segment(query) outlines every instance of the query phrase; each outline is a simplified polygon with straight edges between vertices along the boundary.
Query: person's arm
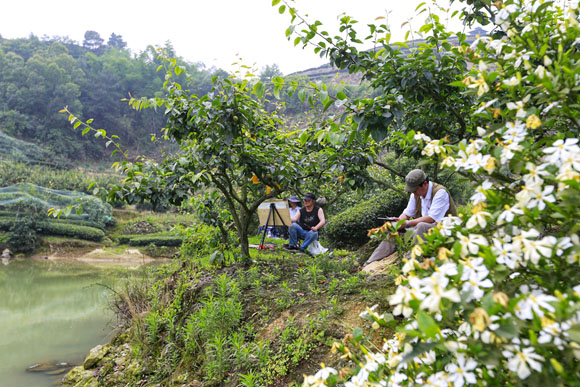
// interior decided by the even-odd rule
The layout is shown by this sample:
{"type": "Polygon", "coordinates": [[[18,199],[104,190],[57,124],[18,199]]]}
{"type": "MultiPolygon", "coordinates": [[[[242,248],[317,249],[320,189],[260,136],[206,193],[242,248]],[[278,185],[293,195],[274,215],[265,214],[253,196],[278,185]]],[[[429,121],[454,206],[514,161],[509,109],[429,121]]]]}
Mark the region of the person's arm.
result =
{"type": "Polygon", "coordinates": [[[325,225],[326,221],[325,222],[325,217],[322,208],[319,208],[318,215],[320,221],[319,222],[316,226],[312,227],[311,230],[316,232],[325,225]]]}
{"type": "Polygon", "coordinates": [[[397,221],[411,219],[415,212],[415,205],[416,207],[414,194],[411,194],[410,197],[407,207],[399,217],[396,217],[393,219],[397,221]]]}
{"type": "Polygon", "coordinates": [[[298,210],[296,214],[292,217],[291,216],[291,220],[293,223],[297,223],[299,221],[300,217],[300,210],[298,210]]]}
{"type": "Polygon", "coordinates": [[[413,227],[422,222],[427,223],[434,223],[436,222],[432,217],[428,216],[422,216],[422,217],[410,220],[407,220],[405,224],[405,228],[413,227]]]}

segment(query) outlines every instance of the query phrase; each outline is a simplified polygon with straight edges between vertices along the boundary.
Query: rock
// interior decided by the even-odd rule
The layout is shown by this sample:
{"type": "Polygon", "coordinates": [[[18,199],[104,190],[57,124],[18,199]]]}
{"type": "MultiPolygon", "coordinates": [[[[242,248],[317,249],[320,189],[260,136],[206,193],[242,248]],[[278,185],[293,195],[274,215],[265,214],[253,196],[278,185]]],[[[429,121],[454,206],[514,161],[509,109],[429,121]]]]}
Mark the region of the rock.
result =
{"type": "Polygon", "coordinates": [[[83,366],[78,366],[74,368],[63,378],[62,383],[63,386],[74,386],[78,385],[85,386],[91,386],[93,385],[98,386],[98,382],[94,377],[93,371],[85,370],[83,366]],[[92,384],[94,380],[96,384],[92,384]]]}
{"type": "Polygon", "coordinates": [[[98,345],[90,350],[90,351],[83,363],[84,370],[87,370],[92,368],[97,365],[104,356],[108,353],[110,349],[110,345],[98,345]]]}
{"type": "Polygon", "coordinates": [[[12,254],[10,250],[6,248],[7,249],[3,250],[2,255],[0,257],[2,259],[10,259],[12,256],[12,254]]]}
{"type": "Polygon", "coordinates": [[[63,362],[57,362],[50,360],[35,364],[27,368],[27,372],[43,372],[49,374],[53,374],[54,371],[57,374],[62,373],[75,366],[74,364],[63,362]]]}
{"type": "Polygon", "coordinates": [[[387,274],[389,273],[389,270],[392,265],[397,262],[398,258],[397,251],[389,256],[384,258],[381,260],[373,262],[362,268],[361,272],[365,272],[372,276],[387,274]]]}

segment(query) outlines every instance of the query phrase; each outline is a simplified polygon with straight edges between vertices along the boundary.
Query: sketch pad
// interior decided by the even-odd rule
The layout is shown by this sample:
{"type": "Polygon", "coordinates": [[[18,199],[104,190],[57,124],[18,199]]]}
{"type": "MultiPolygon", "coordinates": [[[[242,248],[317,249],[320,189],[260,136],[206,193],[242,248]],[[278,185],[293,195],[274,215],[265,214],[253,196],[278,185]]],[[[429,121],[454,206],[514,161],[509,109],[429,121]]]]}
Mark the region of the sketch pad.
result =
{"type": "Polygon", "coordinates": [[[258,214],[259,218],[260,226],[266,225],[270,211],[270,206],[273,202],[277,211],[273,209],[267,226],[280,226],[284,225],[287,226],[291,226],[292,222],[290,216],[289,209],[287,201],[276,200],[274,201],[266,201],[260,204],[258,208],[258,214]]]}

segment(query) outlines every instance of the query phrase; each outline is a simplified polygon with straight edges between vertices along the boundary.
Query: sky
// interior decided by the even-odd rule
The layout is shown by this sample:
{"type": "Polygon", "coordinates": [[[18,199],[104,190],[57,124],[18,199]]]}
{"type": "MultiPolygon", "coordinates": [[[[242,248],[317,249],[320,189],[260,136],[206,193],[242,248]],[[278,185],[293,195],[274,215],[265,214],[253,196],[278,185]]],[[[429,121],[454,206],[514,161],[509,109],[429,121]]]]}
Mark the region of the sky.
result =
{"type": "MultiPolygon", "coordinates": [[[[97,31],[106,43],[112,32],[121,36],[133,53],[139,53],[149,45],[162,46],[169,40],[178,55],[190,62],[203,62],[208,68],[215,67],[234,72],[238,65],[232,66],[235,61],[259,70],[268,65],[277,64],[281,70],[285,74],[320,66],[328,62],[309,49],[303,49],[285,38],[285,31],[291,22],[287,11],[283,16],[278,13],[279,5],[273,8],[270,0],[172,0],[164,2],[125,0],[104,0],[94,1],[72,0],[4,0],[0,6],[0,35],[4,38],[25,38],[33,34],[39,37],[65,36],[82,44],[86,30],[97,31]]],[[[388,18],[395,40],[403,40],[406,29],[400,25],[415,15],[415,8],[422,0],[295,0],[294,4],[301,14],[308,14],[310,20],[321,20],[329,33],[337,32],[339,16],[344,12],[360,22],[361,27],[381,16],[388,18]]],[[[416,30],[423,24],[424,14],[413,21],[416,30]]]]}

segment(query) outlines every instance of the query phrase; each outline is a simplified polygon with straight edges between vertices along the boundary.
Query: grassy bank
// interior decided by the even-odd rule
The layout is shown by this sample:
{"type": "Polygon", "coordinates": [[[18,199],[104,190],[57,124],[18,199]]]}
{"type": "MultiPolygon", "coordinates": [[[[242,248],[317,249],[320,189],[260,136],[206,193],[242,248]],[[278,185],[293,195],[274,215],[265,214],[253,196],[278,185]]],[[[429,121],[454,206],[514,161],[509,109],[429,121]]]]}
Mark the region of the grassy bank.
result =
{"type": "Polygon", "coordinates": [[[179,259],[169,264],[153,269],[143,281],[134,284],[118,293],[113,303],[121,330],[118,336],[102,350],[98,360],[88,367],[78,367],[65,378],[65,385],[85,385],[90,382],[102,385],[167,385],[284,386],[300,383],[303,374],[315,371],[322,362],[340,369],[348,363],[330,351],[331,345],[365,322],[358,317],[367,305],[377,304],[387,308],[387,295],[392,294],[397,268],[390,274],[370,278],[359,272],[356,254],[338,251],[333,254],[313,257],[284,252],[279,247],[273,250],[252,251],[253,265],[245,267],[233,262],[219,268],[209,264],[209,256],[179,259]]]}

